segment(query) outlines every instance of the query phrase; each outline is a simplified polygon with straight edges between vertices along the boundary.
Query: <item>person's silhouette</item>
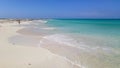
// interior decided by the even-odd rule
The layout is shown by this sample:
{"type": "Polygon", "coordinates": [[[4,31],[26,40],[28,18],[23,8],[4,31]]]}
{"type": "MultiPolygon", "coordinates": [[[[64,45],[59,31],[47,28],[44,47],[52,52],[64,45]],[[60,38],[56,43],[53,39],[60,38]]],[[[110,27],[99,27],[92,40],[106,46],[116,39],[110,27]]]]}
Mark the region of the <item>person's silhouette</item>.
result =
{"type": "Polygon", "coordinates": [[[19,25],[21,23],[19,19],[18,21],[19,25]]]}

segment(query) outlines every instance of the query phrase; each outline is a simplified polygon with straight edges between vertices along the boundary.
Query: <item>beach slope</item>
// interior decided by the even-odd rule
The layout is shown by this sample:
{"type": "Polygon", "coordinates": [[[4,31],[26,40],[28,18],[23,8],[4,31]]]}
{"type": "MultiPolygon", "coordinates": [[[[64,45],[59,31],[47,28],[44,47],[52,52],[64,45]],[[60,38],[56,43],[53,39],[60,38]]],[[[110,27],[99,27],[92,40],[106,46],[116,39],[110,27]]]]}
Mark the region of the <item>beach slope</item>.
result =
{"type": "MultiPolygon", "coordinates": [[[[18,34],[15,32],[17,31],[23,28],[24,27],[20,27],[18,23],[1,23],[0,26],[1,26],[0,29],[0,68],[78,68],[67,61],[63,58],[52,53],[47,50],[40,47],[27,47],[30,45],[26,46],[23,46],[16,44],[8,42],[10,41],[7,39],[18,34]]],[[[22,23],[25,24],[29,24],[27,23],[22,23]]]]}

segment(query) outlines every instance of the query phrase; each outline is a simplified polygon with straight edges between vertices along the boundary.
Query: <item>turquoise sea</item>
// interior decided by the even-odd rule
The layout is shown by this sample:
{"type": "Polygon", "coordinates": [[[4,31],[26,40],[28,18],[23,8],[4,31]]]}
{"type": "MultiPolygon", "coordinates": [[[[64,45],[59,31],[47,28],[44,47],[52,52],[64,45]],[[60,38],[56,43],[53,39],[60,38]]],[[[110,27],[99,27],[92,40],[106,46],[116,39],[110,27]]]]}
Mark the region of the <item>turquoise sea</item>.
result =
{"type": "Polygon", "coordinates": [[[24,36],[24,34],[21,36],[16,36],[11,38],[11,41],[12,43],[17,42],[19,44],[30,45],[34,46],[33,45],[38,47],[39,46],[44,48],[56,55],[57,55],[63,58],[67,61],[71,63],[73,66],[73,68],[120,68],[120,20],[118,19],[49,19],[47,20],[42,20],[44,21],[39,20],[35,20],[31,21],[31,23],[27,25],[22,25],[21,23],[21,26],[25,26],[26,27],[19,31],[23,31],[22,33],[28,32],[27,33],[28,37],[30,37],[32,35],[36,37],[40,37],[40,39],[38,38],[36,39],[32,37],[33,38],[27,38],[27,36],[24,36]]]}
{"type": "MultiPolygon", "coordinates": [[[[109,46],[115,48],[113,47],[118,48],[120,48],[120,20],[118,19],[52,19],[54,20],[49,20],[47,24],[48,25],[51,27],[57,28],[57,30],[55,32],[66,34],[70,34],[74,36],[74,35],[77,36],[81,35],[86,36],[95,37],[93,38],[98,38],[98,37],[102,39],[102,38],[107,41],[109,41],[105,43],[106,46],[109,46]]],[[[102,44],[104,45],[104,43],[102,44]]]]}
{"type": "MultiPolygon", "coordinates": [[[[56,51],[56,52],[55,53],[59,55],[67,57],[70,60],[75,63],[83,66],[83,68],[120,68],[120,20],[118,19],[51,19],[45,24],[50,27],[55,28],[55,30],[51,31],[53,34],[45,37],[48,37],[46,38],[52,40],[58,43],[62,44],[66,46],[73,47],[74,50],[72,50],[71,48],[65,49],[67,50],[61,49],[60,48],[61,52],[60,53],[56,51]],[[76,58],[72,59],[74,58],[72,57],[77,57],[77,60],[76,58]],[[64,51],[66,52],[62,52],[62,50],[64,51]]],[[[55,50],[51,48],[50,50],[53,51],[55,51],[55,50]]]]}

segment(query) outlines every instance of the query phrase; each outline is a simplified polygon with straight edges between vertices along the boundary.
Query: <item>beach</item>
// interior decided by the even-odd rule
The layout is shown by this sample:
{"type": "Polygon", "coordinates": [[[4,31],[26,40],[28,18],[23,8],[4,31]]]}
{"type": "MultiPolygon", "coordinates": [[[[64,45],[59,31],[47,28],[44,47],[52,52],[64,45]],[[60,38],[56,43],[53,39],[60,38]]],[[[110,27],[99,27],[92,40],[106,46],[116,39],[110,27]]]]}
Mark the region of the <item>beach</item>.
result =
{"type": "Polygon", "coordinates": [[[0,0],[0,68],[120,68],[120,0],[0,0]]]}
{"type": "Polygon", "coordinates": [[[18,21],[10,20],[0,21],[0,31],[0,37],[1,35],[0,42],[0,55],[1,53],[0,60],[0,67],[3,68],[116,68],[120,67],[120,57],[119,40],[120,42],[119,36],[119,32],[117,31],[119,28],[119,23],[115,24],[116,20],[112,22],[108,20],[75,20],[77,19],[61,20],[52,19],[48,20],[21,20],[19,24],[18,21]],[[109,23],[109,24],[106,23],[110,22],[109,23]],[[113,27],[112,28],[112,29],[109,28],[113,27]],[[103,29],[106,28],[106,30],[103,29]],[[112,24],[113,26],[110,25],[112,24]]]}
{"type": "MultiPolygon", "coordinates": [[[[73,65],[68,61],[64,59],[65,58],[59,56],[52,53],[46,49],[39,47],[34,47],[34,45],[31,46],[27,45],[21,45],[14,43],[10,43],[8,39],[11,37],[18,35],[19,37],[19,33],[15,32],[17,31],[26,27],[27,26],[19,26],[21,25],[25,25],[29,24],[29,22],[27,23],[28,22],[23,22],[19,25],[17,22],[11,23],[8,22],[10,21],[4,23],[0,23],[0,37],[1,35],[0,40],[0,68],[78,68],[77,66],[73,65]]],[[[36,38],[33,36],[32,36],[32,37],[36,38]]]]}

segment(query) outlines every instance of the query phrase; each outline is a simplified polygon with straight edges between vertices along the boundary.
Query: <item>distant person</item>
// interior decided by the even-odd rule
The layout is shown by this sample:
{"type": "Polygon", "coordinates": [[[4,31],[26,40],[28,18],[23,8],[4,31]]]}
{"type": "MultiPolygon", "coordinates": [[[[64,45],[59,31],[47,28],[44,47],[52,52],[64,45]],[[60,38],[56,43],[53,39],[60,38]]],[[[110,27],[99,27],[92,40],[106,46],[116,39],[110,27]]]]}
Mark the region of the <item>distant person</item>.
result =
{"type": "Polygon", "coordinates": [[[19,25],[21,22],[19,19],[18,21],[19,25]]]}

